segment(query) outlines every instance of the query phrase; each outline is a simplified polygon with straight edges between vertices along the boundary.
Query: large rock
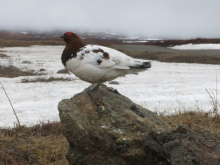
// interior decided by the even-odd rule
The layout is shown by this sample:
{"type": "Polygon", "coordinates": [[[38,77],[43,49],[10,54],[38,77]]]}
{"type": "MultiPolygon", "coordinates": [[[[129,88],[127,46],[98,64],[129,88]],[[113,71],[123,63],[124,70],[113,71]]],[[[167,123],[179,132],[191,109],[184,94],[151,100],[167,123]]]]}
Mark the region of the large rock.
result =
{"type": "Polygon", "coordinates": [[[134,103],[127,98],[121,95],[116,91],[105,86],[101,86],[99,90],[93,91],[86,90],[74,96],[70,99],[63,100],[60,102],[58,107],[64,135],[69,143],[69,150],[66,156],[71,165],[76,165],[80,164],[89,165],[167,165],[171,164],[176,165],[180,165],[209,164],[220,163],[219,156],[220,153],[216,144],[211,146],[206,144],[205,139],[185,126],[182,126],[174,130],[171,129],[167,123],[163,121],[154,113],[134,103]]]}

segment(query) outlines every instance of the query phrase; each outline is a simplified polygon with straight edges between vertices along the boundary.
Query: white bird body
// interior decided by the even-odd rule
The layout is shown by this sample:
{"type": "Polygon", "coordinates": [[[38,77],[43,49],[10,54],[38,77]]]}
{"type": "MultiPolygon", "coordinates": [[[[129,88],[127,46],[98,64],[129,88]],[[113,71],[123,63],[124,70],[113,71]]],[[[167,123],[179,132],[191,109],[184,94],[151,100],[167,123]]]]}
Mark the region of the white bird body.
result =
{"type": "Polygon", "coordinates": [[[130,57],[123,53],[113,49],[102,46],[94,45],[87,45],[82,48],[76,53],[76,57],[74,58],[70,58],[66,63],[66,69],[68,70],[84,81],[92,83],[101,83],[107,81],[109,81],[121,76],[125,76],[127,74],[137,74],[138,71],[143,71],[144,69],[143,68],[138,70],[137,67],[141,65],[142,62],[140,60],[134,59],[130,57]],[[104,55],[105,52],[106,58],[104,55]]]}
{"type": "Polygon", "coordinates": [[[84,45],[79,37],[74,33],[70,32],[66,32],[62,37],[66,43],[66,47],[63,51],[61,58],[62,62],[66,69],[74,74],[82,80],[87,82],[92,83],[91,89],[97,88],[102,82],[109,81],[121,76],[125,76],[127,74],[136,74],[147,69],[151,67],[151,63],[144,60],[140,60],[132,58],[123,53],[113,49],[107,47],[95,45],[84,45]]]}

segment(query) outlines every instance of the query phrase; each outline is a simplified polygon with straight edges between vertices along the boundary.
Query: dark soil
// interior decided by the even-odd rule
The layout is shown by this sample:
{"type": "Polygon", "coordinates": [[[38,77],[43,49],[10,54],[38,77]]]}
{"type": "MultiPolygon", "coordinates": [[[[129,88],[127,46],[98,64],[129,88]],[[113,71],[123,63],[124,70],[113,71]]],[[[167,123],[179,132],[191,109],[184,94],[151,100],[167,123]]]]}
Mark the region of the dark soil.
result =
{"type": "Polygon", "coordinates": [[[1,54],[0,52],[0,58],[8,58],[8,56],[4,54],[1,54]]]}
{"type": "Polygon", "coordinates": [[[126,54],[135,58],[147,59],[151,60],[155,60],[163,62],[172,62],[187,63],[191,63],[212,64],[220,64],[220,50],[177,50],[168,48],[160,47],[162,46],[142,45],[112,45],[111,47],[125,53],[126,54]]]}
{"type": "Polygon", "coordinates": [[[163,42],[162,42],[158,40],[154,41],[150,41],[146,44],[149,45],[154,45],[166,47],[178,45],[188,44],[190,43],[195,44],[199,44],[214,43],[220,43],[220,39],[214,38],[196,38],[196,39],[180,40],[163,40],[163,42]]]}
{"type": "Polygon", "coordinates": [[[26,72],[22,71],[18,68],[14,66],[4,67],[5,66],[0,66],[0,77],[5,77],[12,78],[22,76],[27,76],[36,75],[35,73],[31,72],[26,72]]]}

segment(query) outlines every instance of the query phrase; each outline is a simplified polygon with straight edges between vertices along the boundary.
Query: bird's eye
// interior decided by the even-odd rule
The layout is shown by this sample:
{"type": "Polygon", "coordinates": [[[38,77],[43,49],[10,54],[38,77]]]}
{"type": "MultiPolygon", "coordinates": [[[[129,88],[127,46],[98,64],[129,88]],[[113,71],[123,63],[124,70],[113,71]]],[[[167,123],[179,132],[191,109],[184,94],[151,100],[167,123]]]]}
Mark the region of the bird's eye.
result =
{"type": "Polygon", "coordinates": [[[71,36],[67,34],[66,37],[67,37],[71,36]]]}

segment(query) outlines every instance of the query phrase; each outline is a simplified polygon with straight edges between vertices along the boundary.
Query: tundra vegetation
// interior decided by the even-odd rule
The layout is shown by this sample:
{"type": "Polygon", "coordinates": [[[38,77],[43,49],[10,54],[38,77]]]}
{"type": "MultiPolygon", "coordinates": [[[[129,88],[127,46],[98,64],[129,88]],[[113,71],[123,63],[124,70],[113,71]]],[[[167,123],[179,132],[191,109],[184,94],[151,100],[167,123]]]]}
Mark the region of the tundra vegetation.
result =
{"type": "MultiPolygon", "coordinates": [[[[62,133],[61,124],[58,122],[49,122],[45,123],[41,123],[31,127],[15,125],[14,128],[0,128],[0,164],[23,165],[33,164],[64,165],[68,163],[65,157],[66,152],[68,149],[68,143],[62,133]]],[[[180,110],[172,114],[157,114],[168,123],[171,127],[176,128],[180,125],[186,124],[193,130],[208,130],[220,138],[220,119],[218,111],[220,106],[217,97],[217,92],[213,95],[209,94],[211,102],[213,107],[212,111],[207,112],[199,111],[196,112],[188,110],[186,111],[180,110]]],[[[122,45],[113,45],[113,43],[106,43],[103,45],[110,45],[112,47],[122,51],[133,57],[155,60],[166,62],[180,62],[195,63],[193,62],[208,64],[220,64],[220,58],[215,56],[201,56],[199,51],[196,53],[180,51],[163,51],[159,52],[151,51],[145,51],[129,50],[122,45]]],[[[55,40],[47,41],[29,41],[7,40],[0,40],[0,47],[10,46],[11,47],[19,46],[42,45],[63,45],[63,41],[53,41],[55,40]]],[[[20,76],[36,76],[37,73],[21,71],[20,69],[13,66],[0,66],[0,77],[6,77],[10,78],[20,76]]],[[[39,76],[34,78],[24,78],[22,83],[35,82],[66,81],[72,81],[72,79],[66,78],[59,78],[55,77],[43,78],[39,76]]],[[[189,43],[189,41],[169,41],[162,43],[152,43],[152,45],[168,46],[173,45],[177,45],[183,43],[189,43]]],[[[4,51],[0,51],[0,58],[8,58],[4,51]]],[[[197,42],[204,43],[204,40],[194,40],[197,42]]],[[[215,43],[219,41],[216,40],[211,40],[215,43]]],[[[154,47],[155,50],[158,47],[154,47]]]]}

